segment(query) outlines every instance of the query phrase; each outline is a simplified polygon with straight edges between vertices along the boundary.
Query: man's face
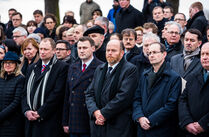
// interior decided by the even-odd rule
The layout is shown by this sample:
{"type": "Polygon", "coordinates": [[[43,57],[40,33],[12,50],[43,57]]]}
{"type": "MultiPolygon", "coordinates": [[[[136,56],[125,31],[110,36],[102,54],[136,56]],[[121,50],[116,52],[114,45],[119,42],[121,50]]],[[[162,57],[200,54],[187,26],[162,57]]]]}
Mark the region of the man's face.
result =
{"type": "Polygon", "coordinates": [[[120,7],[123,8],[128,8],[130,4],[130,0],[119,0],[120,7]]]}
{"type": "Polygon", "coordinates": [[[170,12],[172,11],[168,8],[165,8],[163,9],[164,13],[164,18],[171,19],[171,18],[173,15],[174,14],[170,12]]]}
{"type": "Polygon", "coordinates": [[[168,29],[169,25],[167,25],[169,24],[165,25],[163,30],[162,31],[162,38],[167,39],[168,35],[168,29]]]}
{"type": "Polygon", "coordinates": [[[149,48],[149,56],[148,56],[150,63],[154,66],[162,64],[164,61],[166,56],[166,52],[163,52],[163,54],[160,50],[160,45],[158,44],[151,44],[149,48]]]}
{"type": "Polygon", "coordinates": [[[187,22],[183,15],[181,14],[176,14],[174,17],[174,21],[180,24],[183,29],[186,25],[187,23],[187,22]]]}
{"type": "Polygon", "coordinates": [[[196,50],[201,44],[203,42],[199,41],[198,40],[198,35],[190,33],[191,32],[186,32],[184,39],[184,47],[185,51],[192,52],[196,50]]]}
{"type": "Polygon", "coordinates": [[[10,11],[8,11],[9,19],[10,20],[12,20],[12,14],[16,12],[13,10],[10,11]]]}
{"type": "Polygon", "coordinates": [[[71,51],[67,49],[67,48],[65,43],[58,43],[56,46],[56,55],[58,59],[64,59],[68,56],[70,55],[71,51]]]}
{"type": "Polygon", "coordinates": [[[178,43],[180,39],[180,32],[179,28],[175,25],[170,25],[168,28],[167,34],[168,32],[168,37],[166,37],[167,39],[167,41],[169,45],[173,45],[178,43]]]}
{"type": "Polygon", "coordinates": [[[202,46],[201,51],[201,63],[204,69],[209,70],[209,43],[206,43],[202,46]]]}
{"type": "Polygon", "coordinates": [[[88,35],[88,36],[94,40],[95,44],[95,46],[96,50],[100,48],[103,43],[104,39],[104,35],[97,33],[92,33],[88,35]]]}
{"type": "Polygon", "coordinates": [[[53,20],[52,18],[47,18],[45,24],[46,28],[49,30],[53,30],[56,24],[53,20]]]}
{"type": "Polygon", "coordinates": [[[95,46],[91,46],[90,42],[88,41],[79,41],[77,45],[78,55],[81,60],[85,62],[89,61],[93,56],[93,52],[95,51],[95,46]]]}
{"type": "Polygon", "coordinates": [[[197,9],[195,8],[190,7],[189,10],[189,15],[191,19],[197,12],[197,9]]]}
{"type": "Polygon", "coordinates": [[[153,12],[153,19],[158,22],[159,21],[163,20],[164,15],[163,12],[162,8],[156,8],[158,9],[154,9],[153,12]]]}
{"type": "Polygon", "coordinates": [[[123,38],[122,40],[126,50],[129,51],[130,50],[135,46],[136,42],[134,34],[130,34],[130,36],[129,36],[125,34],[124,33],[123,38]]]}
{"type": "Polygon", "coordinates": [[[75,41],[76,43],[79,39],[80,38],[83,36],[83,27],[81,25],[77,26],[74,30],[73,34],[74,36],[75,41]]]}
{"type": "Polygon", "coordinates": [[[148,38],[150,39],[145,39],[143,43],[143,52],[146,57],[148,57],[149,52],[149,48],[152,43],[157,42],[156,40],[151,38],[152,39],[148,38]]]}
{"type": "Polygon", "coordinates": [[[12,16],[12,22],[14,27],[17,27],[21,25],[22,24],[22,20],[19,14],[12,16]]]}
{"type": "Polygon", "coordinates": [[[20,35],[22,34],[18,31],[13,33],[13,38],[17,45],[21,46],[26,38],[26,36],[20,35]]]}
{"type": "Polygon", "coordinates": [[[124,51],[120,48],[120,44],[119,40],[112,40],[108,42],[106,49],[106,57],[108,64],[112,65],[111,66],[119,62],[122,58],[124,54],[124,51]]]}
{"type": "Polygon", "coordinates": [[[39,52],[41,60],[45,62],[46,63],[52,58],[55,53],[55,49],[53,49],[49,41],[41,41],[40,45],[39,46],[39,52]]]}
{"type": "Polygon", "coordinates": [[[35,14],[34,17],[35,21],[37,24],[41,23],[42,19],[43,21],[43,16],[39,14],[35,14]]]}

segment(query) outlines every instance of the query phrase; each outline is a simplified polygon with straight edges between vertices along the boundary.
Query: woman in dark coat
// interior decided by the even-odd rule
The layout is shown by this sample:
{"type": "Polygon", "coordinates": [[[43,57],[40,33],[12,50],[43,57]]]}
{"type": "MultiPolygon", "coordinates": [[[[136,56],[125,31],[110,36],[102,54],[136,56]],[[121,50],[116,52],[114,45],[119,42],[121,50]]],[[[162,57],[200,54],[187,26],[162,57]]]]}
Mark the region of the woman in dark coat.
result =
{"type": "Polygon", "coordinates": [[[21,74],[19,66],[20,62],[19,58],[16,53],[10,51],[8,52],[7,52],[3,60],[1,73],[0,74],[0,137],[24,137],[23,134],[23,126],[24,128],[23,121],[23,115],[21,112],[20,104],[24,83],[24,78],[21,74]]]}

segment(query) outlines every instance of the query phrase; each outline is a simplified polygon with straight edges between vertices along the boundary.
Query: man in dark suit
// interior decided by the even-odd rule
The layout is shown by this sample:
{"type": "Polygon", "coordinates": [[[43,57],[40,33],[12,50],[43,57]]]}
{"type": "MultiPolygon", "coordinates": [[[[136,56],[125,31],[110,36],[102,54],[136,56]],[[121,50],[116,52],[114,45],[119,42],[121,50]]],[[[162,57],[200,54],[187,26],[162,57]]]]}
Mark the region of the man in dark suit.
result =
{"type": "Polygon", "coordinates": [[[91,137],[133,137],[133,124],[131,119],[132,109],[132,102],[134,93],[137,86],[137,70],[135,66],[128,62],[123,58],[124,50],[122,42],[118,40],[112,40],[108,42],[106,49],[106,55],[107,63],[104,64],[97,67],[94,77],[92,82],[88,88],[85,93],[86,95],[86,100],[87,108],[89,113],[90,119],[91,137]]]}
{"type": "Polygon", "coordinates": [[[123,42],[125,49],[125,55],[124,55],[126,60],[129,61],[134,57],[140,54],[141,54],[142,50],[142,48],[138,48],[136,45],[137,35],[136,31],[133,29],[128,29],[130,28],[126,29],[125,29],[121,32],[123,40],[122,38],[122,42],[123,42]]]}
{"type": "Polygon", "coordinates": [[[139,123],[138,126],[138,137],[154,137],[152,136],[159,137],[176,137],[177,125],[178,125],[177,118],[177,108],[178,98],[181,92],[181,77],[175,72],[171,69],[169,63],[165,62],[166,54],[166,50],[164,45],[160,43],[152,43],[149,48],[149,54],[148,58],[152,66],[149,70],[145,71],[141,77],[138,88],[135,93],[134,101],[133,106],[133,120],[139,123]]]}
{"type": "Polygon", "coordinates": [[[95,48],[94,41],[90,38],[86,36],[85,36],[80,38],[77,45],[79,59],[81,60],[76,62],[69,67],[65,97],[64,103],[63,120],[63,126],[64,130],[66,133],[70,133],[70,136],[77,137],[90,137],[90,133],[89,120],[88,112],[86,107],[84,91],[85,91],[91,82],[96,68],[99,65],[103,63],[95,57],[93,55],[94,50],[95,52],[95,48]]]}
{"type": "Polygon", "coordinates": [[[45,38],[40,42],[39,48],[40,60],[36,63],[30,67],[26,77],[26,82],[22,104],[22,112],[25,114],[26,120],[25,136],[30,137],[62,137],[64,133],[62,126],[62,112],[64,96],[66,76],[67,76],[67,64],[61,61],[57,60],[55,53],[55,49],[56,43],[50,38],[45,38]]]}
{"type": "Polygon", "coordinates": [[[200,46],[202,43],[202,35],[200,31],[196,29],[190,29],[186,31],[184,38],[184,46],[183,53],[173,56],[170,61],[172,69],[176,71],[180,76],[186,80],[187,80],[188,76],[193,72],[199,69],[200,69],[201,66],[199,57],[200,55],[200,46]]]}
{"type": "Polygon", "coordinates": [[[207,42],[202,46],[201,51],[201,64],[202,68],[198,70],[189,76],[185,89],[180,97],[179,102],[179,125],[184,129],[188,132],[187,133],[186,137],[208,137],[209,135],[209,125],[208,127],[209,119],[209,106],[208,108],[209,100],[209,71],[209,43],[207,42]]]}

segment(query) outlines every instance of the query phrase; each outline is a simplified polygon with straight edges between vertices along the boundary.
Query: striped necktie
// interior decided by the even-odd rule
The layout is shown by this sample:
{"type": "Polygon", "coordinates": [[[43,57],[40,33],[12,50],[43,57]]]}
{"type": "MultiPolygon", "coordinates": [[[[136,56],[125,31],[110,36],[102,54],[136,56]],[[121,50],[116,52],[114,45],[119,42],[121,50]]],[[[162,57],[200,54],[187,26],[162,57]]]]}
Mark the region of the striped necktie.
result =
{"type": "Polygon", "coordinates": [[[46,67],[46,65],[42,65],[41,73],[44,72],[44,71],[46,67]]]}

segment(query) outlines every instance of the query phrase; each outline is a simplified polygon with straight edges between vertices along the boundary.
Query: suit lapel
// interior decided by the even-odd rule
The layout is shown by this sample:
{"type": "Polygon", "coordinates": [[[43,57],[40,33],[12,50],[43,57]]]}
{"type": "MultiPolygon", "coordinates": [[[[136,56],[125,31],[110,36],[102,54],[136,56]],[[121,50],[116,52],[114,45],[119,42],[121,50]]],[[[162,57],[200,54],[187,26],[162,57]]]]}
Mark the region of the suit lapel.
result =
{"type": "Polygon", "coordinates": [[[183,54],[182,54],[178,61],[175,63],[179,63],[180,68],[179,66],[179,72],[181,76],[183,76],[185,72],[184,67],[184,61],[183,54]]]}
{"type": "Polygon", "coordinates": [[[184,77],[194,69],[195,66],[196,68],[196,65],[201,61],[199,59],[195,57],[193,61],[191,63],[186,71],[183,76],[184,77]]]}

